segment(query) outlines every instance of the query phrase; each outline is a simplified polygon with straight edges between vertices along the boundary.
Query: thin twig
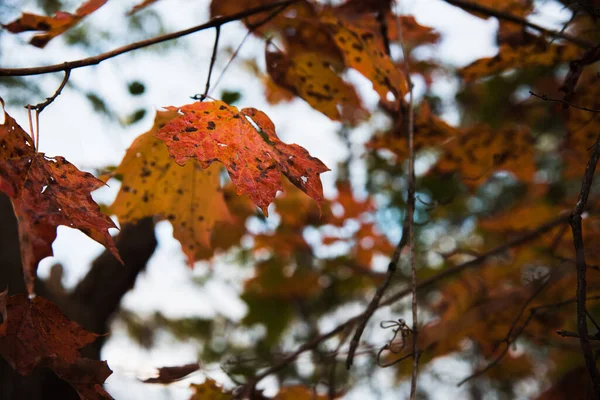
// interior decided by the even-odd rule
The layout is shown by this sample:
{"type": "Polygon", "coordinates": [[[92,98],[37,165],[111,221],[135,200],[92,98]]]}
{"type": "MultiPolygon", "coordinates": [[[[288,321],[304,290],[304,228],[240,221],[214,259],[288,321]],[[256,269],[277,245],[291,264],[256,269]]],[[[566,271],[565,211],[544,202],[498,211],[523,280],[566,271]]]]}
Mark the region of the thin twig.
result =
{"type": "MultiPolygon", "coordinates": [[[[350,369],[362,335],[369,320],[377,309],[382,298],[394,277],[400,259],[400,255],[406,243],[409,243],[409,248],[412,245],[409,256],[412,274],[412,280],[413,286],[416,285],[416,276],[414,272],[414,211],[415,205],[414,172],[413,115],[414,113],[413,105],[412,86],[408,64],[408,56],[405,50],[403,42],[401,28],[396,18],[396,26],[399,42],[402,48],[403,52],[406,79],[409,87],[409,96],[410,96],[408,109],[403,108],[407,123],[407,129],[409,140],[409,156],[409,178],[407,208],[404,220],[401,238],[388,265],[386,276],[382,284],[377,288],[376,292],[364,313],[364,315],[357,328],[350,344],[348,355],[346,361],[346,370],[350,369]]],[[[387,40],[387,28],[384,17],[380,22],[381,32],[384,37],[384,46],[389,57],[389,40],[387,40]]],[[[413,309],[413,319],[416,315],[416,311],[413,309]]],[[[413,329],[417,328],[413,320],[413,329]]]]}
{"type": "Polygon", "coordinates": [[[193,97],[201,102],[207,98],[210,88],[210,83],[211,77],[216,60],[217,56],[219,40],[220,36],[220,26],[216,26],[215,41],[214,40],[213,51],[211,57],[209,69],[204,93],[197,98],[193,97]]]}
{"type": "Polygon", "coordinates": [[[563,99],[557,99],[551,98],[544,94],[543,95],[539,95],[529,90],[529,94],[542,100],[552,102],[561,103],[577,109],[594,113],[600,113],[600,110],[596,109],[592,109],[585,107],[579,106],[568,101],[563,99]]]}
{"type": "MultiPolygon", "coordinates": [[[[577,338],[581,339],[582,338],[578,332],[574,332],[565,330],[557,330],[556,333],[561,336],[564,337],[570,337],[577,338]]],[[[586,340],[600,340],[600,338],[596,335],[590,335],[588,334],[585,339],[586,340]]]]}
{"type": "Polygon", "coordinates": [[[588,372],[591,378],[596,398],[600,398],[600,378],[588,336],[586,310],[586,272],[587,272],[584,249],[582,226],[582,214],[586,205],[593,181],[595,169],[600,155],[600,135],[594,145],[584,175],[582,182],[578,200],[570,217],[570,224],[572,229],[573,241],[576,253],[577,287],[576,293],[577,301],[577,329],[588,372]]]}
{"type": "Polygon", "coordinates": [[[64,72],[64,76],[61,83],[55,92],[51,97],[47,97],[45,101],[35,105],[28,105],[24,108],[30,108],[37,111],[38,115],[40,113],[48,106],[59,96],[66,85],[70,77],[71,69],[66,69],[64,72]]]}
{"type": "Polygon", "coordinates": [[[413,84],[410,73],[409,62],[409,55],[402,36],[402,27],[400,26],[399,19],[396,19],[398,37],[404,61],[404,72],[407,80],[409,92],[409,97],[407,115],[408,149],[408,193],[407,206],[409,234],[408,244],[409,250],[409,263],[411,270],[411,290],[412,298],[411,302],[412,320],[412,349],[413,365],[411,377],[410,396],[410,400],[414,400],[416,397],[418,370],[418,365],[420,353],[418,346],[418,316],[417,293],[417,281],[415,257],[415,236],[414,232],[415,228],[414,218],[415,206],[415,169],[414,126],[414,103],[413,84]]]}
{"type": "Polygon", "coordinates": [[[545,28],[541,26],[531,22],[524,18],[515,15],[478,4],[463,0],[443,0],[448,3],[462,8],[466,10],[480,13],[522,25],[531,28],[551,37],[558,37],[564,39],[584,48],[592,48],[595,44],[586,40],[575,37],[566,33],[545,28]]]}
{"type": "Polygon", "coordinates": [[[297,2],[299,0],[283,0],[247,9],[243,11],[226,16],[213,18],[209,22],[190,28],[171,33],[158,36],[129,44],[98,55],[78,60],[40,67],[18,68],[0,68],[0,76],[24,76],[37,75],[69,70],[98,64],[108,59],[142,48],[152,45],[179,38],[194,33],[226,24],[230,22],[236,21],[252,15],[297,2]]]}
{"type": "Polygon", "coordinates": [[[224,75],[236,57],[243,46],[248,37],[253,33],[259,28],[270,21],[287,8],[291,3],[289,4],[285,4],[279,8],[275,10],[269,15],[262,20],[252,25],[248,26],[248,31],[245,35],[236,49],[233,53],[217,79],[208,94],[216,87],[218,86],[224,75]]]}
{"type": "Polygon", "coordinates": [[[505,337],[497,344],[504,343],[505,345],[501,353],[495,358],[487,364],[484,368],[480,369],[474,373],[460,381],[457,385],[458,387],[471,380],[484,374],[498,364],[507,353],[511,346],[521,335],[531,320],[534,313],[531,311],[528,317],[525,321],[520,330],[513,336],[515,329],[523,314],[531,302],[545,287],[549,280],[550,279],[545,279],[528,298],[513,321],[505,337]]]}

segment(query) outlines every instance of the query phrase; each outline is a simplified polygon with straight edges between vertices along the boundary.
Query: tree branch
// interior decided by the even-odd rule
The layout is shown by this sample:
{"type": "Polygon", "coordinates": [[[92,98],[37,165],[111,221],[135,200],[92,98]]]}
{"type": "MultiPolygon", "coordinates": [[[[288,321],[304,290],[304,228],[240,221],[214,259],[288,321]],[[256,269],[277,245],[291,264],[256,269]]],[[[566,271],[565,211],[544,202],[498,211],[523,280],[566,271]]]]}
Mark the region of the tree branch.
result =
{"type": "Polygon", "coordinates": [[[563,99],[557,99],[551,98],[544,94],[543,95],[539,95],[533,92],[534,91],[529,91],[529,94],[542,100],[552,102],[561,103],[567,106],[568,106],[581,110],[593,113],[600,113],[600,110],[596,109],[592,109],[585,107],[579,106],[568,101],[563,99]]]}
{"type": "Polygon", "coordinates": [[[294,3],[299,0],[284,0],[248,9],[244,11],[222,17],[216,17],[206,23],[194,27],[163,35],[158,36],[129,44],[95,56],[73,61],[46,66],[23,68],[0,68],[0,76],[27,76],[44,74],[75,69],[92,65],[96,65],[106,60],[135,50],[178,38],[207,29],[219,27],[233,21],[237,21],[246,17],[276,8],[294,3]]]}
{"type": "MultiPolygon", "coordinates": [[[[466,262],[447,269],[422,281],[417,284],[417,290],[425,288],[439,281],[454,275],[466,269],[478,266],[491,257],[501,253],[515,246],[521,245],[531,241],[537,238],[541,235],[569,221],[569,215],[567,214],[555,218],[539,226],[530,232],[521,235],[507,242],[480,255],[472,260],[466,262]]],[[[323,342],[358,323],[365,317],[367,311],[347,320],[331,330],[320,335],[307,342],[272,366],[268,368],[250,380],[241,388],[242,396],[251,396],[254,391],[255,386],[263,379],[268,376],[281,370],[297,359],[299,355],[314,348],[323,342]]],[[[384,301],[379,304],[378,308],[392,304],[412,293],[412,288],[407,288],[394,294],[384,301]]]]}
{"type": "Polygon", "coordinates": [[[600,378],[588,336],[587,321],[586,296],[586,272],[587,272],[584,249],[582,226],[582,214],[587,203],[593,181],[595,169],[600,155],[600,135],[592,149],[592,153],[586,167],[578,200],[574,208],[569,221],[572,229],[573,241],[576,253],[577,287],[576,293],[577,301],[577,329],[588,372],[591,378],[596,398],[600,398],[600,378]]]}
{"type": "Polygon", "coordinates": [[[564,39],[584,48],[590,48],[595,46],[595,44],[584,39],[581,39],[559,31],[548,29],[531,22],[524,18],[502,11],[491,8],[480,4],[476,4],[469,1],[461,0],[443,0],[452,5],[460,7],[468,11],[476,12],[525,26],[531,28],[551,37],[556,37],[564,39]]]}

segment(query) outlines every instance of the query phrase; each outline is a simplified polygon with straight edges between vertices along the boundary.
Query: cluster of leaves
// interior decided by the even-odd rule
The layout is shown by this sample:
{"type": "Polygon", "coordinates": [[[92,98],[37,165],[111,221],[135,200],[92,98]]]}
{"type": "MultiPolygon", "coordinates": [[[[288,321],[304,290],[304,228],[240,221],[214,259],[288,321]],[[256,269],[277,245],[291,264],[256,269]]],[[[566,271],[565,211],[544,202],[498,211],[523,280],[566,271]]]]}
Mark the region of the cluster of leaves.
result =
{"type": "MultiPolygon", "coordinates": [[[[324,198],[319,175],[330,170],[301,146],[280,142],[269,116],[253,108],[239,109],[221,100],[202,101],[157,112],[152,128],[134,141],[118,168],[98,179],[81,171],[61,157],[48,157],[38,151],[31,137],[5,112],[0,131],[0,190],[11,198],[18,220],[24,275],[30,297],[0,295],[0,352],[19,373],[26,374],[41,363],[72,384],[83,399],[111,397],[100,387],[110,372],[105,363],[81,358],[77,350],[97,337],[65,318],[54,304],[33,294],[38,262],[50,255],[58,224],[77,228],[119,256],[107,229],[115,226],[89,195],[111,178],[121,181],[120,192],[108,210],[124,225],[148,217],[170,221],[190,265],[227,251],[238,256],[239,264],[253,268],[253,276],[244,281],[241,296],[249,311],[241,321],[173,321],[158,315],[145,322],[124,314],[131,331],[149,346],[152,342],[152,328],[166,328],[179,337],[193,337],[202,344],[201,361],[221,363],[242,392],[223,388],[209,378],[202,384],[192,386],[195,398],[230,399],[251,392],[254,398],[267,398],[252,386],[261,369],[275,365],[281,387],[275,399],[325,398],[319,387],[325,379],[329,398],[340,396],[351,386],[348,374],[336,367],[354,323],[351,319],[329,336],[319,327],[347,305],[366,299],[386,277],[376,270],[376,256],[391,257],[395,248],[387,232],[398,231],[408,204],[405,197],[409,130],[413,130],[417,160],[430,165],[417,179],[417,220],[426,219],[416,231],[420,310],[431,316],[420,326],[417,342],[423,366],[448,354],[467,358],[473,367],[473,385],[513,394],[521,381],[530,378],[544,379],[539,399],[575,394],[570,383],[585,368],[576,336],[555,337],[554,331],[577,331],[573,308],[577,285],[572,237],[566,231],[567,218],[559,216],[577,202],[578,185],[598,133],[597,102],[600,83],[592,64],[600,58],[584,46],[597,40],[595,10],[576,13],[558,42],[545,29],[533,34],[522,22],[536,10],[533,0],[473,1],[479,8],[465,7],[479,19],[499,15],[498,53],[455,71],[462,84],[457,100],[462,115],[460,126],[451,126],[441,118],[433,100],[432,83],[446,67],[434,59],[418,57],[415,49],[437,45],[441,36],[409,15],[396,16],[390,0],[348,0],[334,7],[309,0],[296,0],[242,18],[249,31],[265,40],[266,71],[254,70],[265,84],[265,96],[272,104],[299,97],[317,111],[349,128],[383,115],[389,124],[364,143],[368,196],[356,197],[346,164],[339,169],[336,198],[324,198]],[[369,80],[380,99],[376,109],[368,110],[345,72],[352,68],[369,80]],[[287,355],[289,344],[282,344],[293,333],[292,343],[316,343],[301,350],[311,352],[314,371],[303,373],[287,355]],[[281,220],[273,227],[253,232],[246,229],[246,221],[264,220],[272,203],[281,220]],[[413,107],[406,101],[411,87],[406,73],[423,80],[426,93],[413,107]],[[264,330],[252,345],[236,343],[225,331],[246,333],[259,324],[264,330]],[[552,103],[521,99],[524,87],[546,99],[566,98],[552,103]],[[403,48],[403,61],[391,57],[393,45],[403,48]],[[337,342],[336,351],[321,344],[334,336],[337,342]],[[549,374],[542,378],[536,364],[547,366],[549,374]],[[231,181],[222,185],[222,169],[226,170],[231,181]],[[516,342],[524,346],[521,352],[509,351],[516,342]],[[566,80],[560,72],[570,62],[566,80]]],[[[44,31],[30,42],[40,48],[106,2],[89,0],[75,12],[46,17],[27,14],[5,26],[10,32],[44,31]]],[[[410,330],[396,331],[390,343],[363,347],[371,356],[362,374],[369,375],[378,365],[394,366],[399,380],[409,373],[413,365],[404,361],[414,337],[410,330]]],[[[583,224],[585,257],[590,266],[600,264],[596,241],[600,236],[600,225],[593,200],[583,224]]],[[[214,0],[209,10],[215,19],[273,3],[261,0],[214,0]]],[[[199,369],[199,363],[163,369],[149,383],[167,384],[199,369]]],[[[598,270],[589,268],[587,290],[591,300],[600,288],[598,270]]],[[[410,274],[403,262],[393,287],[407,281],[410,274]]],[[[399,300],[409,291],[401,290],[390,296],[387,305],[399,300]]],[[[157,1],[143,1],[130,12],[139,12],[157,1]]],[[[592,322],[598,309],[588,308],[592,322]]]]}

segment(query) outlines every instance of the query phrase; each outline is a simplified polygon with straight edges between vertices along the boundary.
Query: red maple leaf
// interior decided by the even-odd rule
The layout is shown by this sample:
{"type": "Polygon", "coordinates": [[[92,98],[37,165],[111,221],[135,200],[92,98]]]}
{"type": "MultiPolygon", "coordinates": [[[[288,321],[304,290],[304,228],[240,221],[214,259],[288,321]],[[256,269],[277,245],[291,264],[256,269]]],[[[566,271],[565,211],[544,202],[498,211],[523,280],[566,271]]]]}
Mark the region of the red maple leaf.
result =
{"type": "Polygon", "coordinates": [[[244,193],[268,215],[267,208],[274,199],[277,191],[282,191],[281,172],[285,175],[292,183],[318,202],[323,201],[323,192],[319,174],[329,170],[320,160],[310,155],[307,150],[296,144],[286,144],[280,141],[275,132],[275,126],[266,114],[254,108],[245,108],[240,110],[221,101],[198,102],[180,107],[167,107],[168,110],[179,110],[182,115],[170,121],[158,132],[157,137],[166,143],[170,154],[178,164],[183,165],[187,159],[197,159],[205,169],[214,161],[220,161],[225,165],[238,194],[244,193]]]}
{"type": "Polygon", "coordinates": [[[30,136],[5,112],[5,122],[0,127],[0,190],[10,196],[19,224],[20,246],[27,291],[32,294],[38,264],[44,258],[53,254],[51,245],[57,234],[56,229],[59,224],[78,229],[110,250],[119,261],[118,251],[107,229],[116,227],[110,218],[102,213],[89,193],[105,184],[89,173],[80,171],[63,157],[47,157],[42,153],[37,152],[30,136]]]}

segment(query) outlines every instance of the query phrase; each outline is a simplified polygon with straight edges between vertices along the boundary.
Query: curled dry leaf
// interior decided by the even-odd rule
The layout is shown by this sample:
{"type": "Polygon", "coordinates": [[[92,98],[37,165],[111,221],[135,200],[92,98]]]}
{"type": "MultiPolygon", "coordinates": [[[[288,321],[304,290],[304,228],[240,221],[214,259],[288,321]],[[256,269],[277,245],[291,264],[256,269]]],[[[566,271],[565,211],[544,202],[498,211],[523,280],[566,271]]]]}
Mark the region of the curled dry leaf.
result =
{"type": "Polygon", "coordinates": [[[36,15],[37,14],[23,13],[17,20],[2,26],[12,33],[19,33],[27,31],[41,31],[46,33],[36,35],[31,39],[30,43],[35,46],[41,48],[45,47],[50,40],[72,28],[84,18],[105,4],[108,0],[88,0],[77,9],[74,14],[61,11],[57,12],[53,17],[36,15]]]}
{"type": "Polygon", "coordinates": [[[192,363],[181,366],[169,367],[163,367],[158,369],[158,377],[149,378],[143,381],[145,383],[150,383],[169,384],[185,378],[187,376],[196,371],[200,370],[200,365],[197,363],[192,363]]]}
{"type": "Polygon", "coordinates": [[[42,259],[53,254],[51,245],[57,234],[56,230],[59,225],[64,225],[81,231],[107,248],[120,261],[119,253],[107,229],[116,227],[110,218],[102,213],[99,206],[93,200],[90,193],[105,184],[89,173],[80,171],[63,157],[47,157],[42,153],[37,152],[31,138],[16,122],[11,116],[4,112],[5,123],[0,126],[0,190],[10,197],[18,220],[21,252],[26,285],[29,293],[33,293],[37,267],[42,259]]]}
{"type": "Polygon", "coordinates": [[[198,160],[203,168],[207,168],[215,161],[221,161],[227,169],[239,195],[244,193],[268,215],[267,207],[274,199],[277,191],[282,190],[281,172],[295,185],[319,203],[323,200],[322,186],[319,175],[329,170],[321,161],[309,154],[307,150],[296,144],[286,144],[280,141],[275,132],[275,126],[266,114],[253,108],[245,108],[241,110],[220,101],[212,102],[199,102],[179,107],[166,107],[171,111],[179,111],[181,115],[165,124],[158,132],[157,137],[165,142],[171,155],[179,165],[184,165],[188,159],[198,160]]]}
{"type": "Polygon", "coordinates": [[[195,261],[211,257],[218,244],[214,242],[215,227],[221,225],[228,227],[238,222],[231,216],[220,185],[218,164],[203,170],[199,162],[192,160],[182,167],[173,161],[164,142],[156,138],[156,133],[168,122],[179,115],[174,111],[159,112],[156,116],[153,127],[147,132],[139,136],[128,149],[120,165],[111,175],[122,178],[122,185],[116,199],[110,208],[111,212],[115,213],[121,223],[133,222],[148,216],[159,216],[170,221],[174,229],[174,237],[179,240],[190,265],[195,261]]]}

